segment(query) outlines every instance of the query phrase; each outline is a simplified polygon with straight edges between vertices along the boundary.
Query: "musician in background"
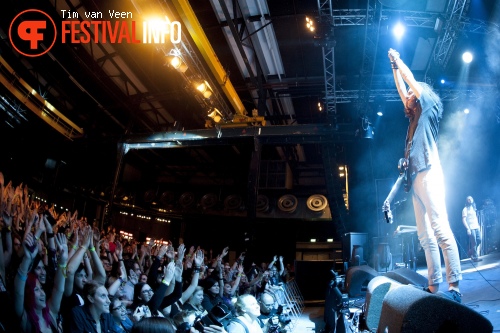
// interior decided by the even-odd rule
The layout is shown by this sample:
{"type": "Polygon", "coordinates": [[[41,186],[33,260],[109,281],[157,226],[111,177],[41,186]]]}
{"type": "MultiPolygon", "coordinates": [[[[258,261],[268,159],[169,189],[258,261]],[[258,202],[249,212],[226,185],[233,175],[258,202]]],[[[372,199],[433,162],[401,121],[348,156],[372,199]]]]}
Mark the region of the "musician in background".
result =
{"type": "Polygon", "coordinates": [[[439,97],[428,84],[416,81],[411,71],[400,58],[400,54],[395,49],[390,49],[388,53],[397,89],[404,105],[405,116],[409,119],[409,123],[405,147],[407,162],[405,166],[411,181],[411,189],[418,236],[421,245],[424,250],[427,264],[429,286],[427,290],[433,293],[438,293],[439,285],[443,280],[442,275],[439,246],[442,250],[446,269],[446,279],[448,283],[448,291],[439,293],[444,296],[461,303],[461,295],[459,291],[459,282],[462,278],[460,260],[457,245],[449,223],[445,200],[444,178],[437,147],[439,123],[443,110],[443,106],[439,97]],[[410,87],[406,90],[406,84],[410,87]]]}
{"type": "Polygon", "coordinates": [[[478,257],[480,252],[481,236],[480,227],[477,216],[477,212],[476,205],[473,198],[471,196],[467,196],[465,206],[462,211],[462,221],[467,231],[467,234],[469,238],[469,255],[472,261],[477,262],[483,260],[478,257]]]}

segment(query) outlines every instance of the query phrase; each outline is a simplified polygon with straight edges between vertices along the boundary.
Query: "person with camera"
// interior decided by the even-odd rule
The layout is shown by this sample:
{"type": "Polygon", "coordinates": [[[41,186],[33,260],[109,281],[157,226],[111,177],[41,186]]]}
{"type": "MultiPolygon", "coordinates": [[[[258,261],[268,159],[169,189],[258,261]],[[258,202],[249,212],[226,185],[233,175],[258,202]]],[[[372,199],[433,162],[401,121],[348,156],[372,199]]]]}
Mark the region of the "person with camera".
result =
{"type": "Polygon", "coordinates": [[[233,317],[228,307],[223,304],[218,304],[212,308],[210,312],[203,316],[197,315],[195,311],[185,310],[175,316],[175,323],[182,323],[177,327],[178,333],[187,332],[210,332],[208,333],[222,332],[227,333],[226,328],[233,317]],[[192,315],[196,315],[193,320],[192,315]],[[182,316],[183,320],[180,320],[180,316],[182,316]],[[187,330],[189,326],[192,330],[187,330]]]}
{"type": "Polygon", "coordinates": [[[148,317],[163,316],[161,312],[161,305],[168,287],[174,278],[175,270],[175,263],[173,261],[164,267],[164,278],[160,286],[154,291],[148,283],[137,283],[134,288],[134,301],[131,307],[133,311],[132,319],[136,322],[148,317]]]}
{"type": "Polygon", "coordinates": [[[260,296],[259,302],[261,315],[260,314],[259,318],[266,326],[266,333],[277,333],[286,332],[285,328],[291,321],[287,313],[284,313],[282,305],[277,305],[276,299],[274,295],[267,292],[263,292],[260,296]]]}

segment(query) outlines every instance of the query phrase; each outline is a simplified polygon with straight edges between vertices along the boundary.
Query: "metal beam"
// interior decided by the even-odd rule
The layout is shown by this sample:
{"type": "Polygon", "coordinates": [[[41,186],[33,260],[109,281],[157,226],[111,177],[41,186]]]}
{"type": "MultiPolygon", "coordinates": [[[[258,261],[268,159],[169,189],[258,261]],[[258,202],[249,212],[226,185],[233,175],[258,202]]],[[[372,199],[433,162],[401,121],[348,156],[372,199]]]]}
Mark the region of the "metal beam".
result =
{"type": "Polygon", "coordinates": [[[246,112],[243,104],[227,75],[227,73],[224,69],[203,30],[188,0],[172,0],[172,1],[184,24],[191,36],[203,58],[204,58],[222,90],[226,95],[229,101],[237,114],[244,115],[246,112]]]}
{"type": "MultiPolygon", "coordinates": [[[[483,89],[439,89],[438,92],[442,101],[453,101],[458,99],[462,96],[468,96],[472,100],[478,100],[491,95],[491,94],[498,95],[498,89],[493,86],[488,87],[480,87],[483,89]]],[[[401,101],[396,89],[371,89],[369,96],[368,102],[373,102],[377,97],[381,97],[390,102],[401,101]]],[[[335,98],[337,104],[356,102],[360,97],[360,90],[337,90],[335,98]]]]}
{"type": "MultiPolygon", "coordinates": [[[[401,17],[406,26],[413,27],[419,27],[423,28],[434,29],[437,18],[442,16],[442,13],[430,12],[398,10],[390,9],[382,9],[381,16],[381,21],[387,21],[393,16],[401,17]]],[[[338,27],[347,26],[364,26],[367,18],[366,9],[336,9],[332,11],[333,24],[338,27]]],[[[497,22],[489,22],[482,20],[465,17],[462,16],[458,24],[460,31],[468,33],[490,34],[499,30],[500,26],[497,22]]],[[[369,14],[369,17],[373,14],[369,14]]]]}
{"type": "Polygon", "coordinates": [[[469,0],[450,0],[447,10],[446,17],[445,28],[442,36],[438,39],[433,57],[435,64],[445,69],[446,66],[452,51],[456,43],[457,38],[460,32],[460,22],[464,13],[467,9],[469,0]]]}
{"type": "Polygon", "coordinates": [[[253,140],[258,137],[259,142],[263,144],[290,145],[290,144],[309,143],[337,142],[344,141],[355,134],[335,131],[332,126],[323,124],[304,124],[306,125],[287,126],[250,127],[244,128],[230,128],[224,129],[220,132],[215,129],[203,129],[179,132],[167,132],[155,133],[148,135],[135,135],[126,137],[123,143],[129,149],[145,149],[174,148],[198,146],[217,145],[233,145],[239,140],[253,140]]]}
{"type": "Polygon", "coordinates": [[[433,69],[437,67],[441,71],[446,67],[456,42],[458,36],[460,32],[461,25],[460,24],[464,13],[468,7],[468,0],[450,0],[448,4],[446,13],[445,14],[445,26],[434,47],[432,57],[428,64],[425,74],[425,81],[432,82],[432,75],[428,73],[433,69]]]}
{"type": "Polygon", "coordinates": [[[0,56],[0,83],[4,85],[17,99],[35,114],[53,128],[70,140],[83,136],[84,131],[64,115],[45,99],[15,72],[13,68],[6,62],[4,58],[0,56]]]}
{"type": "Polygon", "coordinates": [[[328,41],[322,46],[323,64],[324,73],[325,95],[324,104],[327,112],[332,115],[336,115],[336,88],[335,55],[335,43],[333,33],[332,8],[331,0],[322,1],[318,0],[318,7],[320,24],[324,21],[331,26],[327,37],[328,41]]]}
{"type": "Polygon", "coordinates": [[[366,12],[367,18],[371,13],[371,19],[365,22],[365,35],[362,60],[360,75],[360,102],[359,106],[364,105],[369,101],[375,63],[375,59],[377,52],[380,26],[381,18],[380,20],[381,9],[376,0],[367,0],[367,5],[366,12]]]}

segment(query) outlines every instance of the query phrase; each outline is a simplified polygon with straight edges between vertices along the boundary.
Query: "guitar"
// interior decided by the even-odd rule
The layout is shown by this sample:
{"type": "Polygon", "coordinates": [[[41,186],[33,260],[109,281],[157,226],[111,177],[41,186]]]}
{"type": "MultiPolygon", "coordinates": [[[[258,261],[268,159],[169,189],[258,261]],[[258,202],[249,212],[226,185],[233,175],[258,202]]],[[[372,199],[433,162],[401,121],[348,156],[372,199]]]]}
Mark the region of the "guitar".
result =
{"type": "Polygon", "coordinates": [[[392,188],[390,192],[384,202],[382,209],[387,223],[392,224],[393,220],[393,216],[390,207],[390,205],[400,187],[403,185],[405,192],[409,192],[411,188],[411,179],[408,173],[408,160],[405,158],[401,158],[398,162],[399,176],[392,188]]]}
{"type": "Polygon", "coordinates": [[[409,166],[409,162],[407,158],[400,158],[398,162],[398,168],[400,175],[400,177],[404,177],[403,178],[404,191],[407,193],[410,191],[412,183],[411,178],[408,173],[409,166]]]}

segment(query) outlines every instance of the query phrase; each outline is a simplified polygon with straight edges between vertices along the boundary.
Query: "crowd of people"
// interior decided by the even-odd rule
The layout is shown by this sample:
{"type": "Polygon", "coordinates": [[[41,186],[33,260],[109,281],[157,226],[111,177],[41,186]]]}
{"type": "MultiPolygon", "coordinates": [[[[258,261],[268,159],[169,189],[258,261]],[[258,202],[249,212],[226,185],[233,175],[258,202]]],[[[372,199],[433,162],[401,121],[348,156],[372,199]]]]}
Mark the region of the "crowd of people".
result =
{"type": "Polygon", "coordinates": [[[222,249],[219,255],[212,257],[212,252],[199,247],[159,242],[152,239],[145,243],[123,238],[111,227],[101,231],[96,225],[90,226],[84,217],[78,217],[78,211],[57,213],[55,209],[30,197],[28,187],[22,184],[15,186],[11,182],[5,183],[4,176],[0,171],[0,218],[2,229],[0,240],[0,301],[4,306],[5,311],[0,312],[0,332],[115,332],[178,332],[277,333],[286,331],[289,321],[283,308],[283,284],[288,277],[282,256],[273,256],[271,263],[247,264],[243,252],[233,263],[228,260],[229,247],[222,249]]]}

